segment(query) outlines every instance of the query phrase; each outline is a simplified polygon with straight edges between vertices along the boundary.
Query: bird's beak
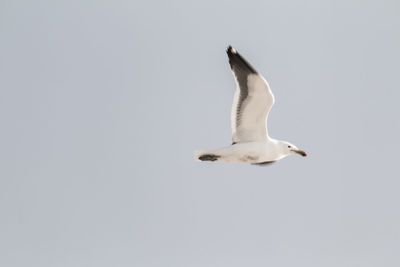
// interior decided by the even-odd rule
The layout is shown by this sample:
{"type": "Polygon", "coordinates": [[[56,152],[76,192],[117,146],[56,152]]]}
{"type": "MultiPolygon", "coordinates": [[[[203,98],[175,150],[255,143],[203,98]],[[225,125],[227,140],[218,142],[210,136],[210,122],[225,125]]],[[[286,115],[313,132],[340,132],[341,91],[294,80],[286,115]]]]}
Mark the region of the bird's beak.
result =
{"type": "Polygon", "coordinates": [[[291,150],[294,152],[304,157],[308,156],[307,155],[307,154],[305,151],[301,150],[297,150],[299,149],[295,150],[291,150]]]}

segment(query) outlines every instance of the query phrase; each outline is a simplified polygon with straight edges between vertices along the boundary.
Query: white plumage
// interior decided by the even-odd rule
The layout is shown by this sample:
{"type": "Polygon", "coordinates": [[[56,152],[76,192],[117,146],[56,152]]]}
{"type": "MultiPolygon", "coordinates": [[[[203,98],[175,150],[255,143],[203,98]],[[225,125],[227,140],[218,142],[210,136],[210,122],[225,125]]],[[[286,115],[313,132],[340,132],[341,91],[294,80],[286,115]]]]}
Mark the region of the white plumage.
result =
{"type": "Polygon", "coordinates": [[[273,139],[269,137],[267,129],[267,120],[268,114],[274,102],[274,97],[266,80],[233,48],[230,45],[227,50],[229,61],[237,86],[233,102],[231,114],[232,138],[232,145],[221,149],[195,152],[195,159],[201,161],[215,161],[217,160],[231,162],[247,162],[255,164],[265,164],[273,162],[292,154],[299,154],[306,157],[306,153],[290,143],[273,139]]]}
{"type": "Polygon", "coordinates": [[[236,81],[237,87],[234,98],[234,102],[232,106],[231,119],[233,137],[233,142],[237,143],[241,142],[260,141],[266,141],[268,137],[268,134],[266,122],[266,118],[274,102],[274,97],[266,80],[261,76],[257,74],[249,74],[247,78],[248,95],[241,105],[241,107],[238,106],[239,103],[240,87],[236,81]]]}

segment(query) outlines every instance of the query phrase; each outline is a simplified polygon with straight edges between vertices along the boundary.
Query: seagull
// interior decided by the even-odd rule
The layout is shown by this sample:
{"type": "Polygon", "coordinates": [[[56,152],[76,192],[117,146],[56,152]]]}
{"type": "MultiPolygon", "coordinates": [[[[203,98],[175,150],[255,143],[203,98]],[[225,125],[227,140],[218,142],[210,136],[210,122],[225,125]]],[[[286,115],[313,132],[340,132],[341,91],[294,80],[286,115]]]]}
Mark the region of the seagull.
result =
{"type": "Polygon", "coordinates": [[[274,139],[269,137],[267,129],[267,118],[270,110],[274,103],[274,97],[268,83],[231,45],[226,50],[229,59],[229,63],[234,76],[237,87],[234,97],[231,113],[232,143],[230,146],[215,150],[199,151],[195,151],[194,156],[195,160],[200,161],[218,161],[242,163],[248,163],[262,165],[269,164],[277,161],[290,155],[298,154],[304,157],[307,156],[306,152],[297,148],[296,146],[288,142],[274,139]]]}

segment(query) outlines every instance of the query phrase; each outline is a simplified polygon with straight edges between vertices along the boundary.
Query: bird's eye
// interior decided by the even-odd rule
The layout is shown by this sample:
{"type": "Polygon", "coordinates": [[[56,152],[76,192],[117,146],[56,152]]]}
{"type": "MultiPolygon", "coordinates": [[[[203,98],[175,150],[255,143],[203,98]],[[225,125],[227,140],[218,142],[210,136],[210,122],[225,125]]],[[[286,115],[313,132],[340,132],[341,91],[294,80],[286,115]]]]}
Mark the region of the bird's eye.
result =
{"type": "Polygon", "coordinates": [[[288,148],[291,148],[290,144],[289,146],[288,144],[288,148]]]}

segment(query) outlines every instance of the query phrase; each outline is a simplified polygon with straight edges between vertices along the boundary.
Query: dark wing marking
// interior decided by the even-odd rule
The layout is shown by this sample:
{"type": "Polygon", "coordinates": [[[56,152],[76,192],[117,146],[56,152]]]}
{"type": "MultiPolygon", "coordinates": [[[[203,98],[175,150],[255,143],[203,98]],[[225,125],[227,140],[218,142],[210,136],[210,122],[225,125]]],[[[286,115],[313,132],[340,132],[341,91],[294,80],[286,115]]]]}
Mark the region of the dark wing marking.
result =
{"type": "Polygon", "coordinates": [[[237,90],[235,91],[231,114],[232,139],[233,143],[256,141],[265,141],[268,137],[266,126],[266,120],[268,113],[272,106],[274,101],[273,95],[266,80],[233,48],[229,46],[226,51],[229,59],[229,63],[233,73],[237,86],[237,90]]]}
{"type": "Polygon", "coordinates": [[[231,46],[230,45],[227,49],[227,54],[229,59],[229,63],[230,65],[232,70],[235,71],[235,69],[240,69],[241,71],[250,73],[257,74],[257,71],[231,46]]]}
{"type": "Polygon", "coordinates": [[[236,126],[240,125],[240,118],[241,120],[240,112],[242,105],[244,101],[248,96],[249,91],[248,87],[247,80],[249,74],[257,74],[257,71],[231,46],[229,46],[226,51],[229,59],[229,63],[232,70],[236,79],[238,85],[240,89],[240,93],[236,111],[236,126]]]}
{"type": "Polygon", "coordinates": [[[198,159],[202,161],[215,161],[219,159],[217,158],[221,158],[220,157],[219,155],[209,154],[204,154],[202,155],[198,158],[198,159]]]}

